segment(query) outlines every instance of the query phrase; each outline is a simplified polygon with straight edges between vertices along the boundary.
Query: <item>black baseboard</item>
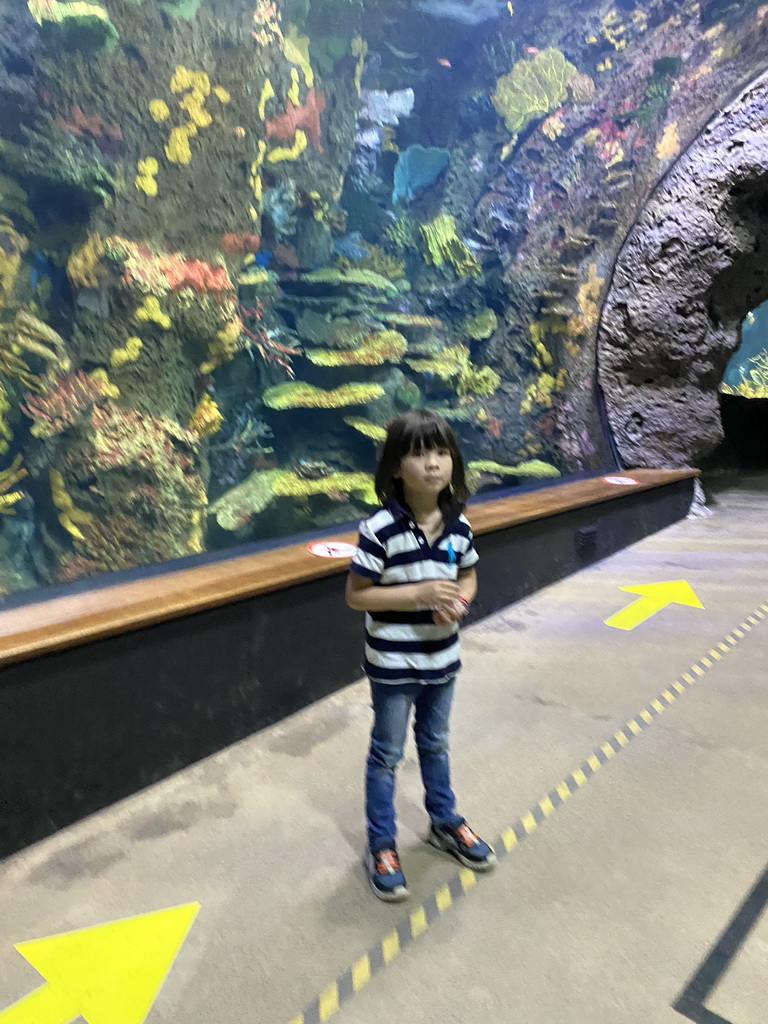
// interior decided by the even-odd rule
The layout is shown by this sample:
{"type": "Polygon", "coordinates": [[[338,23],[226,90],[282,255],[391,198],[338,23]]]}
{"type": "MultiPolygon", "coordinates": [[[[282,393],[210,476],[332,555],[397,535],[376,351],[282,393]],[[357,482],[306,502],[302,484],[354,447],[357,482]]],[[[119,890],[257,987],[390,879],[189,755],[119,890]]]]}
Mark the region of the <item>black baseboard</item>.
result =
{"type": "MultiPolygon", "coordinates": [[[[0,671],[0,857],[5,857],[287,716],[359,678],[362,641],[362,617],[345,607],[342,576],[334,576],[12,666],[0,671]]],[[[691,502],[693,481],[688,479],[648,491],[623,495],[612,501],[479,537],[481,591],[472,618],[482,617],[685,516],[691,502]]]]}

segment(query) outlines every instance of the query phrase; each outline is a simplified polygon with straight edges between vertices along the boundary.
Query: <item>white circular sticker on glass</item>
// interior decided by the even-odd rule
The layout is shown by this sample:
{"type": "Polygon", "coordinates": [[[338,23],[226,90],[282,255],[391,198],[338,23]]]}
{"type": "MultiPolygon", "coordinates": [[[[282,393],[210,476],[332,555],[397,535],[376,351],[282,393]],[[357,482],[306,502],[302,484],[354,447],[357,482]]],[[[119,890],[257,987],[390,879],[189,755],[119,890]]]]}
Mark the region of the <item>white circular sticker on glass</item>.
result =
{"type": "Polygon", "coordinates": [[[604,482],[614,485],[623,486],[629,486],[638,485],[640,482],[633,478],[625,476],[606,476],[602,478],[604,482]]]}
{"type": "Polygon", "coordinates": [[[354,545],[342,542],[316,542],[309,545],[307,549],[310,553],[318,557],[337,559],[344,559],[353,557],[356,549],[354,545]]]}

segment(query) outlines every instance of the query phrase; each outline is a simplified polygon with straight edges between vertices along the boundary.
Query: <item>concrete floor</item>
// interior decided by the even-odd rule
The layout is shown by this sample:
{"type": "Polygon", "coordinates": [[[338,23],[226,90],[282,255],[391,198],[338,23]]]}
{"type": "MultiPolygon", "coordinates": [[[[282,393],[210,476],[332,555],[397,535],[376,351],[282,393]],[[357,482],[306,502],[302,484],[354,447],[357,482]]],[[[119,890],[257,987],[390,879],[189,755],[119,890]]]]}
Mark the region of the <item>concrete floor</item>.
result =
{"type": "MultiPolygon", "coordinates": [[[[690,1019],[715,1024],[765,1024],[768,1001],[768,910],[751,903],[753,925],[727,959],[707,960],[763,872],[768,859],[768,623],[767,616],[529,837],[332,1017],[340,1023],[489,1021],[493,1024],[670,1024],[686,1019],[671,1007],[701,969],[718,962],[716,984],[694,986],[690,1019]]],[[[367,890],[359,863],[363,845],[361,785],[370,715],[362,682],[7,861],[0,868],[0,1009],[38,986],[40,978],[12,947],[17,942],[198,899],[203,908],[148,1019],[162,1024],[288,1024],[330,984],[457,874],[455,863],[422,843],[426,827],[414,750],[399,773],[400,852],[413,895],[411,905],[383,906],[367,890]]],[[[453,762],[460,807],[474,827],[492,841],[762,604],[768,605],[768,478],[753,477],[715,496],[712,518],[684,521],[487,619],[464,633],[465,664],[454,714],[453,762]],[[694,587],[705,610],[673,606],[630,633],[606,627],[603,620],[633,599],[618,586],[684,578],[694,587]]]]}

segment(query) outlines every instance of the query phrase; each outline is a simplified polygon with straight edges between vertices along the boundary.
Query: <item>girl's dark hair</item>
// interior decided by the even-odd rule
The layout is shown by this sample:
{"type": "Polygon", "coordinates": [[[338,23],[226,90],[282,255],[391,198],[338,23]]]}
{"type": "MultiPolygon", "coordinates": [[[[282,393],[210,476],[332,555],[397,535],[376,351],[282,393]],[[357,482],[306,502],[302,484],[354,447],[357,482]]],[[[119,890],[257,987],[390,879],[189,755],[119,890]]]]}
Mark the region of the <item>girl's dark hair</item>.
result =
{"type": "Polygon", "coordinates": [[[426,450],[445,449],[450,452],[453,462],[452,483],[440,493],[438,504],[445,518],[457,515],[464,507],[469,497],[469,492],[466,482],[464,461],[452,428],[442,416],[429,410],[413,410],[397,417],[389,423],[386,438],[380,455],[375,478],[375,487],[377,495],[382,504],[393,498],[404,505],[404,496],[401,480],[395,477],[404,456],[421,453],[426,450]]]}

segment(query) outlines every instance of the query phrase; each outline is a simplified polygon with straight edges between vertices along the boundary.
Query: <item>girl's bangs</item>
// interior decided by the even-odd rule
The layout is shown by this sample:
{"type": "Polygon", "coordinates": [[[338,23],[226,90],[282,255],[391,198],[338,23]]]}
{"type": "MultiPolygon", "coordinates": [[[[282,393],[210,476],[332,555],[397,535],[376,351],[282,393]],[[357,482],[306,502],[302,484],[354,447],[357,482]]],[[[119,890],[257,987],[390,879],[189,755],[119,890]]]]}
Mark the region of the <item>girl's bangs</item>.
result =
{"type": "Polygon", "coordinates": [[[404,454],[418,454],[424,451],[429,451],[444,448],[453,452],[455,445],[449,425],[441,420],[429,418],[416,423],[409,424],[403,436],[403,446],[404,454]]]}

